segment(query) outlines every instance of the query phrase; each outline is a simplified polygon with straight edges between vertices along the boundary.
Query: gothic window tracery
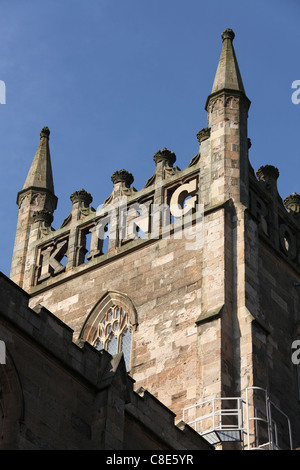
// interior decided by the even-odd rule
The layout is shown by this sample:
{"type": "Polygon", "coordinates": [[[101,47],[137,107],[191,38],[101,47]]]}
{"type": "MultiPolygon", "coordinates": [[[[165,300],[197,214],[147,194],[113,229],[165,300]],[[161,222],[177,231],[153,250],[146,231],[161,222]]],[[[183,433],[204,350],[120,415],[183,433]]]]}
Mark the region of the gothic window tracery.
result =
{"type": "Polygon", "coordinates": [[[92,344],[98,350],[106,349],[112,356],[123,351],[126,368],[130,369],[131,342],[132,330],[132,322],[130,321],[128,313],[121,307],[115,305],[106,312],[102,322],[99,323],[94,334],[94,338],[92,344]]]}
{"type": "Polygon", "coordinates": [[[109,291],[92,310],[83,328],[81,335],[81,339],[87,341],[98,350],[105,350],[112,355],[119,353],[123,353],[125,363],[127,371],[130,369],[132,342],[133,333],[137,325],[137,317],[135,309],[129,298],[125,295],[115,292],[109,291]]]}

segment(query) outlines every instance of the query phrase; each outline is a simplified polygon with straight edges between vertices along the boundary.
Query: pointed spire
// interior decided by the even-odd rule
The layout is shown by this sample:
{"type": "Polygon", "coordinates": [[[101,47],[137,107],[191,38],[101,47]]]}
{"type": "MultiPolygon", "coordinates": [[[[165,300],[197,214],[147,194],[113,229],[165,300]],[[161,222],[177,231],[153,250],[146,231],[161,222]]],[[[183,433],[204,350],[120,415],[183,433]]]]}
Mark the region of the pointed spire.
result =
{"type": "Polygon", "coordinates": [[[222,34],[223,45],[221,54],[217,69],[213,86],[211,94],[213,94],[223,89],[227,89],[239,91],[245,93],[245,92],[240,72],[233,45],[233,40],[235,36],[234,32],[228,28],[222,34]]]}
{"type": "Polygon", "coordinates": [[[49,143],[49,139],[50,131],[48,127],[44,127],[40,133],[40,141],[36,153],[29,171],[22,191],[23,191],[32,187],[41,189],[45,189],[49,191],[54,195],[54,188],[52,171],[50,155],[49,143]]]}

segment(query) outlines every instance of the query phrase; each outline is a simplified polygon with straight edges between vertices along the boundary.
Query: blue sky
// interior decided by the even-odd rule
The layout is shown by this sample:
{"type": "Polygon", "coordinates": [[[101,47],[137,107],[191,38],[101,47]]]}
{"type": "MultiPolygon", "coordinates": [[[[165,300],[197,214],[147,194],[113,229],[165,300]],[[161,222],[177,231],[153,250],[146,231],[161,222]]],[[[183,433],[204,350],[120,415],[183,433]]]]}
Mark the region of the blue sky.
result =
{"type": "Polygon", "coordinates": [[[141,189],[154,170],[153,153],[165,146],[176,153],[178,166],[184,169],[198,150],[197,132],[207,124],[205,101],[211,90],[222,46],[221,32],[228,27],[235,31],[234,45],[247,95],[251,102],[249,114],[249,136],[252,142],[250,157],[254,170],[265,164],[275,165],[280,171],[278,184],[281,197],[300,191],[299,174],[300,141],[299,136],[300,106],[292,103],[292,82],[300,79],[299,45],[300,41],[300,4],[298,0],[217,0],[213,1],[191,0],[52,0],[48,2],[37,0],[0,0],[0,79],[6,84],[6,105],[0,105],[0,148],[1,170],[0,175],[1,261],[0,270],[9,275],[17,218],[16,194],[22,188],[37,147],[41,128],[47,125],[50,129],[50,144],[55,190],[58,200],[53,226],[58,228],[71,209],[70,194],[82,187],[92,194],[95,208],[112,192],[111,174],[124,167],[134,175],[136,189],[141,189]]]}

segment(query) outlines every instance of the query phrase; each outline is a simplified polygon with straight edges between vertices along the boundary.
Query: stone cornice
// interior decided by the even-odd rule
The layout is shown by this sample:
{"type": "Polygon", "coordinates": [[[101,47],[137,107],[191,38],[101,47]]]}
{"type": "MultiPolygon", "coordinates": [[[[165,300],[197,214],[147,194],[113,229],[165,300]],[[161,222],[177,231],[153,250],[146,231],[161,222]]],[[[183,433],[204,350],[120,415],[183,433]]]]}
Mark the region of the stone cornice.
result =
{"type": "Polygon", "coordinates": [[[229,96],[229,95],[241,97],[245,102],[247,106],[248,110],[250,108],[251,102],[244,92],[240,91],[241,90],[236,90],[225,88],[224,88],[210,94],[207,98],[205,106],[205,110],[208,111],[208,106],[210,101],[216,97],[220,95],[225,95],[229,96]]]}

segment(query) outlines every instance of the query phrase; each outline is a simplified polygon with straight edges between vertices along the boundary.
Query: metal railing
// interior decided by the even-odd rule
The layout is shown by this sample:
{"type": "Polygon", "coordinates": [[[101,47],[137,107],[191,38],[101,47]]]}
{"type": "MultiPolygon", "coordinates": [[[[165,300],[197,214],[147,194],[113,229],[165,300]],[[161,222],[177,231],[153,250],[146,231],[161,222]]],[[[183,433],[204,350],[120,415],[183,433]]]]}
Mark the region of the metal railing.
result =
{"type": "Polygon", "coordinates": [[[245,401],[246,409],[246,425],[247,447],[249,449],[259,449],[278,450],[283,448],[282,441],[282,436],[280,436],[279,425],[285,432],[286,447],[293,448],[291,426],[289,417],[273,402],[271,401],[267,390],[260,387],[253,386],[246,389],[246,397],[245,401]],[[263,409],[255,403],[254,396],[255,391],[261,394],[263,399],[264,409],[263,409]],[[250,392],[253,396],[252,401],[250,401],[250,392]],[[265,439],[261,438],[265,435],[265,439]],[[253,424],[251,429],[251,423],[253,424]]]}
{"type": "Polygon", "coordinates": [[[209,399],[186,408],[183,411],[183,420],[192,427],[210,443],[215,444],[227,442],[240,442],[242,449],[260,449],[277,450],[285,447],[286,448],[292,449],[292,434],[290,421],[287,415],[274,404],[270,399],[268,393],[265,389],[258,387],[247,387],[245,399],[238,397],[217,397],[209,399]],[[254,395],[258,393],[261,394],[262,399],[254,395]]]}
{"type": "Polygon", "coordinates": [[[183,412],[183,421],[187,422],[192,427],[200,434],[206,438],[210,443],[215,444],[219,442],[232,441],[240,441],[242,437],[243,427],[243,401],[241,398],[233,397],[216,397],[202,402],[184,409],[183,412]]]}

